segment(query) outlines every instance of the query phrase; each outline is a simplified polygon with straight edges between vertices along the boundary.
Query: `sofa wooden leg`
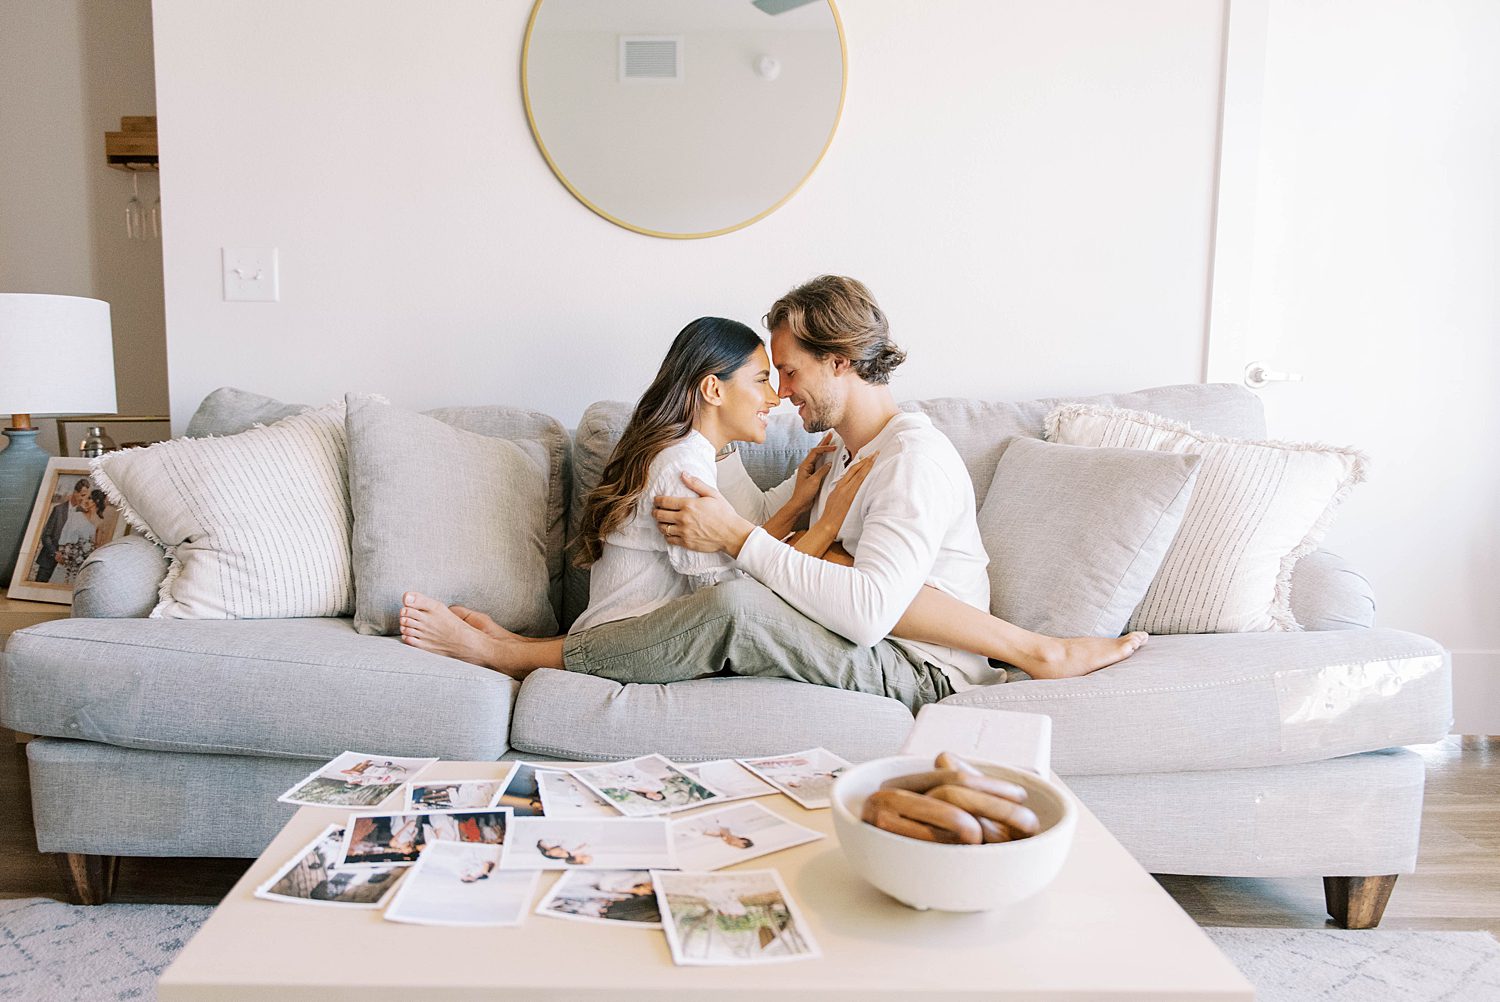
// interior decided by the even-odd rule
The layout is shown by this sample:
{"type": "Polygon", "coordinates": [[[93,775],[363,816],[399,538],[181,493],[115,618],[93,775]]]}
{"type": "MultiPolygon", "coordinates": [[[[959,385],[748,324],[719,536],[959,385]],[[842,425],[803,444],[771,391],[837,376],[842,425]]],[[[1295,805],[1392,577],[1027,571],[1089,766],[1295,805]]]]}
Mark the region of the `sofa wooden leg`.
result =
{"type": "Polygon", "coordinates": [[[1347,929],[1373,929],[1379,924],[1398,875],[1359,877],[1324,877],[1325,897],[1328,913],[1340,927],[1347,929]]]}
{"type": "Polygon", "coordinates": [[[70,902],[79,905],[95,905],[107,903],[111,897],[119,867],[120,857],[112,856],[64,853],[55,855],[58,871],[63,880],[70,902]]]}

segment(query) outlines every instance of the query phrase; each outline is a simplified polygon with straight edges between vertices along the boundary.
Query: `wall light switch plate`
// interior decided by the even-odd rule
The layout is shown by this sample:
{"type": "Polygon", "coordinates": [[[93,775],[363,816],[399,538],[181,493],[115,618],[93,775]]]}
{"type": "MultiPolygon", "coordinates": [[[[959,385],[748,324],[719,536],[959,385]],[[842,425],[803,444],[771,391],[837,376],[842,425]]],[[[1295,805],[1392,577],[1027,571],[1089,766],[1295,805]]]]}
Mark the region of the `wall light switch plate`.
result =
{"type": "Polygon", "coordinates": [[[277,252],[275,248],[250,249],[236,248],[222,248],[223,277],[223,300],[228,301],[252,301],[273,302],[278,301],[279,295],[277,252]]]}

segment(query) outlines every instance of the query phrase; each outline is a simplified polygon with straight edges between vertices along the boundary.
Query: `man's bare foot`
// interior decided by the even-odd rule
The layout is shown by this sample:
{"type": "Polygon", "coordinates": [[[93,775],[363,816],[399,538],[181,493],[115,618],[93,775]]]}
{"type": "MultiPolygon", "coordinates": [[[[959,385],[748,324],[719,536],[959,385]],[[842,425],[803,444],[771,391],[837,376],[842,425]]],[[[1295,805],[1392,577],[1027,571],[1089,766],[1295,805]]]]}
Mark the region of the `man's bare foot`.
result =
{"type": "Polygon", "coordinates": [[[528,637],[517,634],[503,628],[490,615],[455,604],[448,607],[459,618],[482,632],[496,639],[509,642],[520,642],[538,644],[543,644],[555,641],[560,637],[538,638],[528,637]]]}
{"type": "MultiPolygon", "coordinates": [[[[525,677],[536,665],[527,663],[521,655],[525,646],[524,639],[503,630],[488,617],[484,617],[500,635],[495,635],[467,621],[441,602],[417,592],[406,592],[399,618],[402,642],[419,649],[493,669],[518,679],[525,677]]],[[[466,609],[473,616],[483,616],[466,609]]]]}
{"type": "Polygon", "coordinates": [[[1043,638],[1043,642],[1016,662],[1016,666],[1037,679],[1061,679],[1078,677],[1120,662],[1128,658],[1147,642],[1149,634],[1137,631],[1118,638],[1043,638]]]}

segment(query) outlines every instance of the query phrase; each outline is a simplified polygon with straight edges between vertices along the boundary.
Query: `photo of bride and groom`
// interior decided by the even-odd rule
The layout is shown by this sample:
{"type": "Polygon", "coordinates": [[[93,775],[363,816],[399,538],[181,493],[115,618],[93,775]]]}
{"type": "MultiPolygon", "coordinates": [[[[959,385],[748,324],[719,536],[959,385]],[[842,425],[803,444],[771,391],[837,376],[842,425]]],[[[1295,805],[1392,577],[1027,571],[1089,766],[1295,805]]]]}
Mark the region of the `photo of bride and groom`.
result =
{"type": "Polygon", "coordinates": [[[80,569],[91,552],[123,534],[126,527],[118,509],[110,503],[105,493],[93,484],[86,463],[68,459],[54,459],[49,463],[25,539],[27,544],[18,562],[9,593],[11,597],[67,602],[80,569]]]}

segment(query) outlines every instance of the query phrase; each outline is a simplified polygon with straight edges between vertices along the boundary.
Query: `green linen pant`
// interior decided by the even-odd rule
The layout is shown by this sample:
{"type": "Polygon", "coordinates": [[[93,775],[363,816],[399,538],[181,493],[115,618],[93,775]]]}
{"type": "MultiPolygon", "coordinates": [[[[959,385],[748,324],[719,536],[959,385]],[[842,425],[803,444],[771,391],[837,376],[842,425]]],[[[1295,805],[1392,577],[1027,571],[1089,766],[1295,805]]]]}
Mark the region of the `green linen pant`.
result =
{"type": "Polygon", "coordinates": [[[568,636],[563,646],[564,668],[625,683],[668,683],[719,674],[783,678],[886,696],[900,701],[913,711],[954,692],[941,670],[888,639],[871,648],[859,647],[801,614],[764,585],[747,577],[701,589],[645,615],[596,626],[568,636]]]}

